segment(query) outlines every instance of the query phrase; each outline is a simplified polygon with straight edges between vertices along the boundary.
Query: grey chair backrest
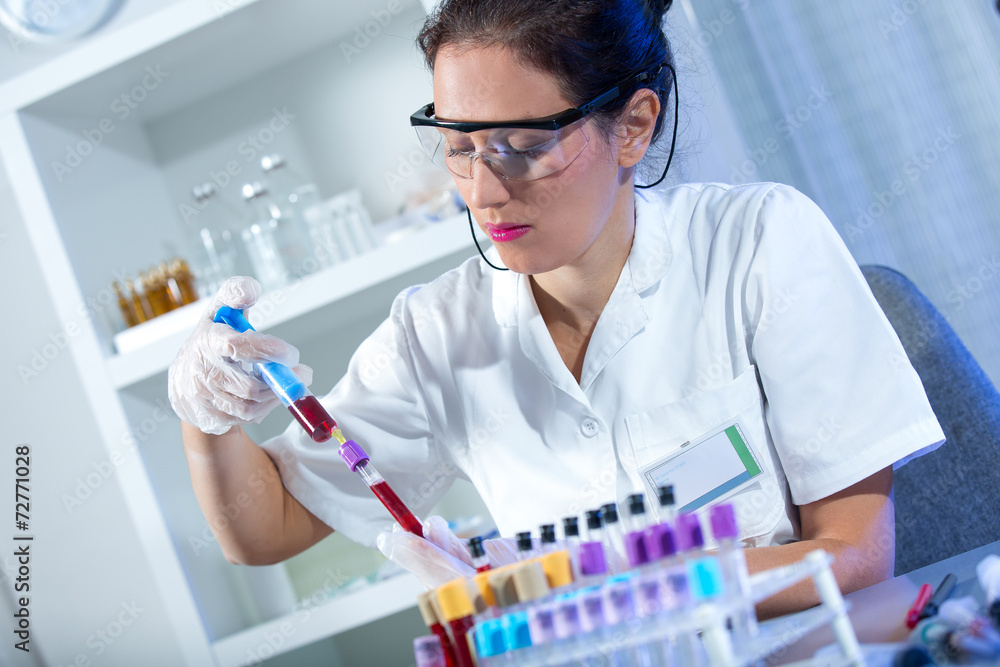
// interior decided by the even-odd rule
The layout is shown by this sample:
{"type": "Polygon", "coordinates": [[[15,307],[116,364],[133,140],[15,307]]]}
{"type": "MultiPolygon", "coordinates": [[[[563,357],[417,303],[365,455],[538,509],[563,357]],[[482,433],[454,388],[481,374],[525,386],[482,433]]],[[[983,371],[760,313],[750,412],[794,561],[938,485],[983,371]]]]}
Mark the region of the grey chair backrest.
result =
{"type": "Polygon", "coordinates": [[[895,270],[881,266],[862,266],[862,271],[873,293],[900,339],[911,363],[921,379],[930,403],[946,435],[946,443],[933,452],[912,461],[895,472],[896,555],[894,572],[899,575],[939,560],[1000,539],[1000,394],[945,319],[910,280],[895,270]]]}

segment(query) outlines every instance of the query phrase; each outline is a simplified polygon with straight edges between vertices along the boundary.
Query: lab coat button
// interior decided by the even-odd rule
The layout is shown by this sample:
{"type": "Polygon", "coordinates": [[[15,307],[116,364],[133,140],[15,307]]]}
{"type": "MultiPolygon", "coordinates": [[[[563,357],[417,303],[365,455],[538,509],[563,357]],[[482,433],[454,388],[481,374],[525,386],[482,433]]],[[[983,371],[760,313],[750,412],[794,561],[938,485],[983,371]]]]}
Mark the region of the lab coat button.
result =
{"type": "Polygon", "coordinates": [[[589,418],[581,422],[581,431],[587,438],[594,437],[599,431],[598,424],[596,420],[589,418]]]}

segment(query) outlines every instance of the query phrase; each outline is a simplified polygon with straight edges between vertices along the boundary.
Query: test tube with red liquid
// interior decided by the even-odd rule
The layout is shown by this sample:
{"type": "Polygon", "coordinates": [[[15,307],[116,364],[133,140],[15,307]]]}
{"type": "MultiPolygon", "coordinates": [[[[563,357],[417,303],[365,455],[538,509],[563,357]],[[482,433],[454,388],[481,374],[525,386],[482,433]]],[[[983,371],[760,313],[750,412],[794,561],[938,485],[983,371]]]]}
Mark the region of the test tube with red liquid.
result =
{"type": "MultiPolygon", "coordinates": [[[[423,538],[421,524],[371,464],[368,457],[357,443],[345,439],[336,422],[317,399],[287,365],[276,362],[253,363],[252,373],[266,383],[315,442],[322,443],[334,437],[341,445],[340,454],[352,471],[358,472],[386,508],[405,530],[423,538]]],[[[240,332],[254,330],[240,310],[222,305],[214,317],[214,322],[226,324],[240,332]]]]}
{"type": "Polygon", "coordinates": [[[348,440],[341,445],[339,452],[340,456],[352,471],[359,473],[363,480],[403,529],[418,536],[423,537],[421,524],[370,462],[369,457],[360,446],[354,440],[348,440]]]}

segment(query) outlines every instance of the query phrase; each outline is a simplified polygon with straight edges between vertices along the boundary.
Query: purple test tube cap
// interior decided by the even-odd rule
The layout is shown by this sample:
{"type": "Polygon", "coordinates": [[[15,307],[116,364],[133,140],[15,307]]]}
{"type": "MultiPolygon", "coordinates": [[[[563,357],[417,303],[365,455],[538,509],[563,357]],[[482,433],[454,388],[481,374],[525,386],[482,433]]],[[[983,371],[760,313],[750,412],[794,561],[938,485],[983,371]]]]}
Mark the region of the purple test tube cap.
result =
{"type": "Polygon", "coordinates": [[[339,448],[339,454],[344,462],[352,472],[355,472],[358,465],[369,460],[369,456],[364,451],[354,440],[348,440],[339,448]]]}
{"type": "Polygon", "coordinates": [[[678,516],[676,520],[676,540],[678,551],[681,552],[696,548],[700,548],[704,546],[704,540],[699,519],[697,515],[693,513],[686,513],[678,516]]]}
{"type": "Polygon", "coordinates": [[[602,544],[599,542],[586,542],[580,544],[579,551],[580,572],[585,575],[595,575],[604,574],[608,571],[602,544]]]}
{"type": "Polygon", "coordinates": [[[625,538],[625,545],[628,562],[631,568],[636,568],[649,562],[643,531],[637,531],[626,534],[625,538]]]}
{"type": "Polygon", "coordinates": [[[710,514],[710,520],[713,537],[716,540],[730,539],[735,540],[738,536],[738,529],[733,505],[729,503],[725,503],[711,507],[710,514]]]}
{"type": "Polygon", "coordinates": [[[673,528],[667,523],[662,523],[647,528],[645,532],[646,549],[648,561],[653,562],[674,555],[677,551],[675,535],[673,528]]]}
{"type": "Polygon", "coordinates": [[[415,659],[417,667],[445,667],[446,661],[442,645],[439,638],[433,635],[414,638],[413,644],[415,659]]]}

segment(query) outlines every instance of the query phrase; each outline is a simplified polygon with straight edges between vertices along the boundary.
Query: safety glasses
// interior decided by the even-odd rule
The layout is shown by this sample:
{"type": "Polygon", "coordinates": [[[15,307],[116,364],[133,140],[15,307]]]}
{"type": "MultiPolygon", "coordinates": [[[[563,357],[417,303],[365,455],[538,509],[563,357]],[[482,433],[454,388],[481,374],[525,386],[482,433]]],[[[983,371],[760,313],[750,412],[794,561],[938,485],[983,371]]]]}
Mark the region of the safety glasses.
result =
{"type": "Polygon", "coordinates": [[[589,115],[619,97],[621,89],[631,84],[636,77],[649,78],[650,73],[642,73],[628,79],[585,104],[544,118],[510,121],[472,122],[439,120],[435,116],[433,103],[426,105],[410,116],[410,123],[415,129],[422,147],[434,163],[462,179],[472,179],[474,161],[479,158],[498,175],[508,180],[527,181],[540,179],[565,169],[581,154],[589,142],[589,134],[585,119],[589,115]]]}

